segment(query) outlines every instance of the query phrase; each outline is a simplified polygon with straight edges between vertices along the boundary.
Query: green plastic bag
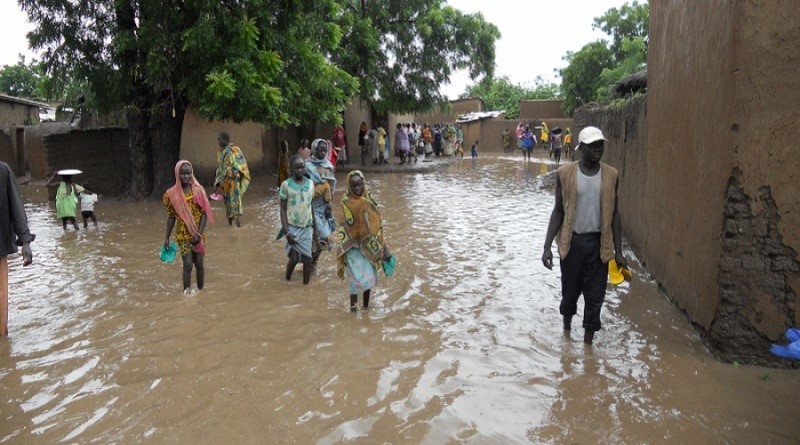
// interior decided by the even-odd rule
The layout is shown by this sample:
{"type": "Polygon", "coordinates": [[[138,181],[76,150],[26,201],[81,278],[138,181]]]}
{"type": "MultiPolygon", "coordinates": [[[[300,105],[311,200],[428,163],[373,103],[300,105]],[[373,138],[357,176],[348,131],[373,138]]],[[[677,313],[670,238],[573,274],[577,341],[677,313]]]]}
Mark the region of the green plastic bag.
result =
{"type": "Polygon", "coordinates": [[[173,241],[170,245],[166,247],[162,245],[160,250],[159,257],[163,263],[173,263],[177,255],[178,245],[173,241]]]}
{"type": "Polygon", "coordinates": [[[393,254],[387,260],[383,261],[383,270],[386,276],[386,277],[390,277],[394,274],[397,261],[397,259],[393,254]]]}

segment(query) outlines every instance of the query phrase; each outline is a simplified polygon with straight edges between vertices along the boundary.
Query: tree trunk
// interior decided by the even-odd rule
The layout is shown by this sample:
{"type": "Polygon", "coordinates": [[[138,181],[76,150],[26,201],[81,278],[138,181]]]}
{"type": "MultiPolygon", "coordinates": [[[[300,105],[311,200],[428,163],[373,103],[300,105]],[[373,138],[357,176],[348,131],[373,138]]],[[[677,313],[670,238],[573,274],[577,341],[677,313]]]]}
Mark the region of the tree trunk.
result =
{"type": "Polygon", "coordinates": [[[124,193],[125,197],[133,199],[142,199],[150,195],[153,185],[153,164],[151,135],[149,127],[151,115],[147,109],[129,105],[126,115],[128,126],[129,169],[124,193]]]}
{"type": "Polygon", "coordinates": [[[139,66],[145,66],[145,55],[137,51],[136,46],[138,25],[136,4],[131,0],[121,0],[114,3],[116,22],[121,36],[127,37],[130,41],[119,54],[120,71],[125,75],[126,105],[126,116],[128,127],[129,168],[127,172],[123,196],[132,199],[141,199],[150,195],[153,185],[152,141],[150,132],[151,106],[151,96],[139,73],[139,66]]]}
{"type": "Polygon", "coordinates": [[[167,189],[176,183],[174,168],[180,157],[180,150],[183,124],[186,110],[185,103],[182,99],[174,102],[166,101],[160,111],[161,128],[159,145],[155,147],[153,153],[155,180],[152,197],[159,199],[167,189]]]}

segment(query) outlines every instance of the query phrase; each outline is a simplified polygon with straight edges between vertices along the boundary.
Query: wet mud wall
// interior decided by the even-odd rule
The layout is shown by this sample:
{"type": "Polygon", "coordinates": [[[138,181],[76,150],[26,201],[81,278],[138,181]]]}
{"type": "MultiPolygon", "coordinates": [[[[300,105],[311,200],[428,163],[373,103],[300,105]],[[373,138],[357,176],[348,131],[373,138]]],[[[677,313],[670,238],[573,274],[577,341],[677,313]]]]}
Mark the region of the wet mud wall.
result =
{"type": "Polygon", "coordinates": [[[43,153],[49,168],[48,177],[54,175],[59,169],[76,168],[84,172],[75,178],[75,182],[86,187],[93,192],[110,197],[115,197],[122,194],[128,168],[128,134],[127,129],[119,128],[106,128],[94,130],[79,130],[63,133],[53,133],[43,137],[43,153]]]}
{"type": "Polygon", "coordinates": [[[16,158],[13,143],[10,134],[5,131],[0,130],[0,161],[4,162],[13,168],[15,167],[16,163],[16,158]]]}
{"type": "Polygon", "coordinates": [[[781,340],[787,326],[800,326],[800,265],[797,254],[800,249],[800,196],[797,189],[800,178],[800,157],[796,155],[798,144],[797,110],[800,105],[800,10],[796,2],[785,0],[768,2],[738,1],[734,3],[732,61],[730,76],[734,90],[728,103],[732,116],[729,128],[734,166],[727,171],[725,225],[722,248],[726,259],[741,259],[742,264],[721,265],[720,274],[720,306],[714,315],[709,330],[714,345],[726,358],[747,354],[745,358],[760,361],[769,342],[781,340]],[[743,213],[729,211],[732,202],[738,203],[743,213]]]}
{"type": "Polygon", "coordinates": [[[180,153],[181,159],[187,159],[193,164],[197,178],[202,184],[212,186],[217,163],[217,137],[220,131],[229,133],[232,142],[241,148],[247,160],[251,173],[259,173],[264,171],[266,165],[274,166],[277,158],[277,143],[269,140],[270,136],[264,125],[253,122],[236,123],[221,121],[210,121],[199,114],[195,109],[190,107],[185,114],[181,138],[181,146],[180,153]]]}
{"type": "Polygon", "coordinates": [[[654,277],[702,333],[715,354],[723,360],[783,366],[790,364],[769,354],[769,343],[782,342],[786,327],[800,325],[800,264],[797,253],[800,248],[800,196],[797,192],[800,158],[793,154],[797,146],[796,110],[800,103],[800,76],[796,75],[800,60],[800,10],[793,2],[701,1],[652,1],[648,66],[648,92],[646,99],[630,101],[623,109],[593,109],[576,112],[576,127],[596,123],[611,137],[605,159],[620,170],[620,206],[626,238],[654,277]]]}
{"type": "Polygon", "coordinates": [[[563,111],[563,101],[559,100],[519,100],[520,114],[520,119],[526,120],[537,119],[561,119],[566,118],[563,111]]]}

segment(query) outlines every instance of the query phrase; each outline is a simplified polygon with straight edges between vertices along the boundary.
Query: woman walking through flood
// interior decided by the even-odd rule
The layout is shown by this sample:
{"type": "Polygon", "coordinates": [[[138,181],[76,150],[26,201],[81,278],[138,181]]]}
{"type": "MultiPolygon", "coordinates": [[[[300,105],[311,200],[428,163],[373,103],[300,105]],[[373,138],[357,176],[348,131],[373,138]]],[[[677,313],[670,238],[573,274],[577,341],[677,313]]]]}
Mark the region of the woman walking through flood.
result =
{"type": "Polygon", "coordinates": [[[213,214],[205,190],[194,177],[192,164],[188,161],[180,160],[174,168],[176,184],[165,192],[162,199],[168,214],[165,237],[163,245],[168,249],[171,232],[177,221],[175,240],[179,247],[183,265],[182,277],[184,293],[188,293],[191,285],[191,274],[193,267],[196,271],[197,289],[204,289],[204,262],[205,246],[203,234],[207,222],[213,222],[213,214]]]}
{"type": "Polygon", "coordinates": [[[381,217],[377,202],[367,190],[363,173],[356,170],[349,173],[347,177],[348,188],[342,198],[343,222],[337,231],[337,273],[340,279],[346,279],[349,286],[351,311],[356,311],[358,304],[358,294],[363,292],[363,307],[368,308],[371,289],[377,284],[378,270],[383,268],[383,261],[388,261],[391,256],[384,240],[381,217]]]}
{"type": "Polygon", "coordinates": [[[235,222],[237,228],[241,226],[240,217],[242,213],[242,198],[250,183],[250,175],[246,159],[241,149],[231,143],[229,133],[221,132],[218,137],[218,165],[215,178],[215,190],[223,195],[226,209],[226,215],[230,226],[235,222]]]}
{"type": "Polygon", "coordinates": [[[74,174],[80,174],[81,170],[63,170],[58,172],[62,179],[59,184],[55,198],[57,218],[61,220],[63,228],[66,231],[68,222],[72,224],[76,231],[80,229],[76,220],[77,210],[77,205],[79,201],[79,194],[84,191],[84,188],[77,184],[74,184],[72,179],[74,174]]]}

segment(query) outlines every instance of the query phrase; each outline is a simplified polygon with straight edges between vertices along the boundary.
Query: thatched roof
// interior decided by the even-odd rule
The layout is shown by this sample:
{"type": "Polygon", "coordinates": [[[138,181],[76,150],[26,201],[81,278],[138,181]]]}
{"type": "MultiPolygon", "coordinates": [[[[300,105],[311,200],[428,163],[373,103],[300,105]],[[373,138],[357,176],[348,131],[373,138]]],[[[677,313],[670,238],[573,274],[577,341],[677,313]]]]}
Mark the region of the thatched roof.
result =
{"type": "Polygon", "coordinates": [[[624,97],[639,92],[645,92],[647,87],[647,72],[646,69],[629,76],[621,80],[612,86],[612,90],[617,97],[624,97]]]}

